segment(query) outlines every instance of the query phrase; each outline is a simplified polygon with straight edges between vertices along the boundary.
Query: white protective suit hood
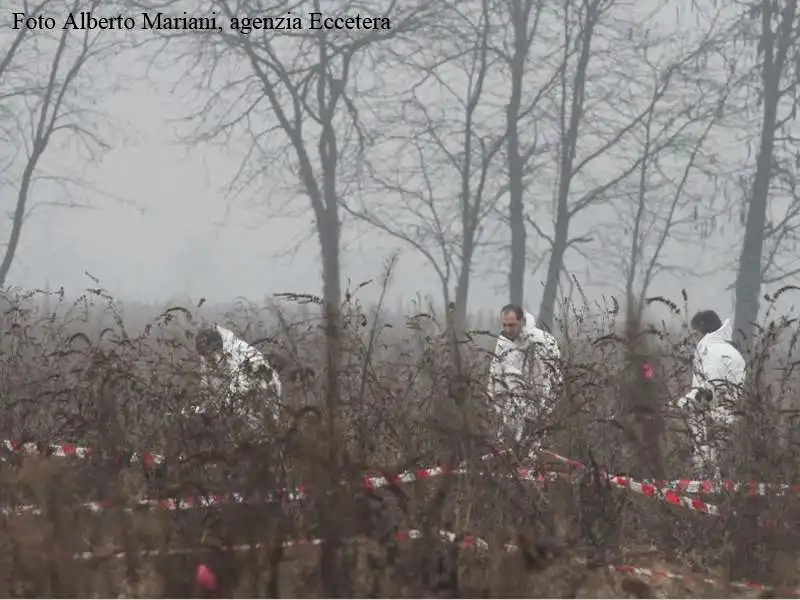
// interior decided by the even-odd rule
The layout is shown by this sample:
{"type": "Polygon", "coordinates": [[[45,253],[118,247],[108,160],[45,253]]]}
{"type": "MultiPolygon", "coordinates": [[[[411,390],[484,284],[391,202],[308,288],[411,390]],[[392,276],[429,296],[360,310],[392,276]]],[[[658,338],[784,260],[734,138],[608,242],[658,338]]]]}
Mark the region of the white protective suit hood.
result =
{"type": "Polygon", "coordinates": [[[693,391],[703,388],[712,390],[716,387],[733,384],[739,386],[744,385],[746,363],[742,356],[731,343],[733,330],[730,319],[726,319],[720,328],[703,336],[698,342],[694,356],[692,387],[693,391]]]}
{"type": "Polygon", "coordinates": [[[265,358],[263,354],[243,340],[237,338],[233,332],[223,327],[217,325],[216,328],[222,337],[223,345],[222,351],[227,368],[229,400],[232,395],[247,392],[255,386],[265,390],[271,390],[279,399],[282,394],[282,385],[277,373],[265,358]],[[249,374],[260,366],[266,366],[272,373],[272,378],[270,383],[249,374]]]}

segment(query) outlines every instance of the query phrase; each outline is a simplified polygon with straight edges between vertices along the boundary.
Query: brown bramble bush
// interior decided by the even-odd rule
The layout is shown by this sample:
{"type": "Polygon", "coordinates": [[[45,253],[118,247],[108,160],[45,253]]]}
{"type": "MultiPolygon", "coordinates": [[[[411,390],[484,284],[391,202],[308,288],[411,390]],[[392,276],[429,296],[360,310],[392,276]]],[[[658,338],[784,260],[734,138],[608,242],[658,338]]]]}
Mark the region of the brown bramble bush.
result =
{"type": "MultiPolygon", "coordinates": [[[[337,403],[324,402],[324,332],[319,298],[286,294],[262,308],[241,300],[227,311],[205,306],[171,306],[154,315],[129,314],[107,291],[95,288],[71,303],[62,294],[43,298],[40,293],[5,294],[0,319],[0,435],[6,439],[38,442],[67,441],[94,449],[89,459],[5,455],[0,468],[2,505],[36,505],[40,512],[2,515],[0,592],[8,597],[105,595],[191,597],[204,592],[193,587],[194,567],[204,561],[218,573],[220,596],[486,596],[569,597],[741,595],[738,590],[714,590],[703,583],[649,582],[605,571],[607,564],[669,565],[673,571],[713,574],[724,580],[756,579],[775,586],[796,585],[800,515],[797,495],[758,497],[730,494],[707,498],[732,516],[717,519],[612,488],[590,468],[542,486],[516,477],[514,456],[524,455],[524,447],[484,462],[476,458],[492,450],[492,418],[483,393],[493,340],[490,331],[461,330],[419,300],[413,313],[399,318],[378,305],[367,310],[351,292],[343,305],[342,366],[337,403]],[[180,409],[208,394],[199,384],[192,338],[201,321],[222,320],[265,352],[280,371],[286,387],[281,423],[254,440],[232,416],[205,422],[179,416],[180,409]],[[363,490],[364,472],[389,475],[424,465],[464,463],[471,474],[363,490]],[[140,500],[188,497],[227,492],[242,492],[251,502],[174,511],[135,507],[140,500]],[[490,548],[469,550],[439,538],[438,530],[479,535],[490,548]],[[303,483],[310,492],[301,502],[268,501],[271,493],[303,483]],[[128,463],[131,450],[156,450],[167,459],[157,467],[128,463]],[[284,549],[284,541],[324,537],[327,549],[307,544],[284,549]],[[413,528],[425,534],[417,541],[397,542],[396,532],[413,528]],[[79,506],[96,499],[109,505],[95,513],[79,506]],[[236,544],[257,544],[253,550],[226,551],[236,544]],[[74,559],[81,551],[94,553],[92,559],[74,559]]],[[[669,403],[688,384],[687,301],[682,307],[660,298],[622,312],[617,304],[564,303],[559,321],[566,382],[553,418],[536,426],[550,431],[555,451],[595,468],[648,480],[690,476],[685,427],[669,403]],[[666,307],[670,318],[651,324],[644,317],[653,306],[666,307]],[[644,363],[654,366],[655,379],[642,377],[644,363]]],[[[755,346],[740,425],[727,450],[737,479],[800,483],[796,416],[799,406],[793,358],[799,329],[794,321],[769,315],[755,346]]]]}

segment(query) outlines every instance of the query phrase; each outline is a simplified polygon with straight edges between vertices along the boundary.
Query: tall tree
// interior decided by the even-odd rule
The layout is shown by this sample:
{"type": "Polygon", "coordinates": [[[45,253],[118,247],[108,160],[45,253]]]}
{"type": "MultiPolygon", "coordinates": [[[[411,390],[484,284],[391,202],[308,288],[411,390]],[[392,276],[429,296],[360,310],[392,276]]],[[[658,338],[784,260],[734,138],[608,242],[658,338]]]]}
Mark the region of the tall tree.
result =
{"type": "MultiPolygon", "coordinates": [[[[558,286],[564,262],[564,256],[570,244],[569,233],[569,222],[573,215],[569,201],[572,181],[582,165],[575,167],[580,126],[583,121],[587,82],[589,78],[589,67],[593,52],[592,47],[596,30],[601,18],[613,5],[613,0],[571,0],[564,3],[560,19],[564,38],[562,46],[565,58],[564,66],[558,85],[558,97],[554,102],[558,108],[556,123],[559,142],[558,146],[557,189],[553,215],[554,235],[550,238],[532,219],[530,224],[536,228],[541,237],[550,241],[550,253],[544,291],[540,305],[538,319],[547,327],[551,328],[558,286]],[[571,67],[570,58],[575,60],[571,67]]],[[[586,198],[582,203],[587,204],[590,198],[586,198]]]]}
{"type": "Polygon", "coordinates": [[[187,79],[201,95],[201,108],[189,118],[200,125],[192,141],[246,138],[249,146],[236,183],[239,189],[256,184],[272,189],[293,189],[307,198],[318,241],[322,265],[323,298],[326,320],[325,460],[324,479],[331,496],[320,517],[326,540],[321,568],[325,593],[331,596],[348,595],[340,561],[342,497],[338,489],[344,450],[340,444],[341,314],[342,289],[340,267],[341,220],[340,201],[354,190],[367,141],[381,124],[370,117],[371,101],[393,85],[389,80],[386,47],[393,43],[413,43],[413,37],[432,17],[432,4],[420,1],[324,2],[317,0],[303,6],[287,1],[246,0],[242,1],[214,0],[212,6],[227,23],[219,35],[210,32],[168,34],[167,41],[177,42],[190,71],[187,79]],[[264,15],[288,17],[293,28],[286,30],[263,26],[264,15]],[[380,15],[366,27],[344,22],[345,15],[380,15]],[[339,29],[320,21],[317,28],[307,21],[315,14],[326,19],[342,18],[339,29]]]}
{"type": "Polygon", "coordinates": [[[626,149],[633,156],[639,158],[637,170],[617,186],[614,201],[610,202],[611,219],[599,229],[598,238],[604,252],[594,264],[611,277],[623,275],[625,297],[630,321],[640,322],[649,288],[660,273],[700,276],[692,264],[687,264],[683,250],[687,244],[699,246],[731,207],[712,192],[718,181],[727,177],[725,157],[712,140],[737,118],[729,103],[730,96],[740,83],[736,64],[723,62],[721,53],[725,32],[714,15],[706,15],[707,29],[678,39],[666,30],[660,35],[652,24],[643,24],[645,36],[638,50],[638,60],[630,63],[629,72],[637,77],[631,83],[648,109],[640,125],[632,130],[626,149]]]}
{"type": "MultiPolygon", "coordinates": [[[[772,224],[768,219],[772,192],[777,192],[773,186],[777,177],[779,183],[788,184],[790,196],[795,196],[796,184],[795,140],[789,128],[796,115],[798,99],[798,40],[799,30],[797,0],[755,0],[742,4],[742,36],[756,44],[757,62],[755,83],[761,115],[760,133],[757,145],[756,163],[746,204],[745,231],[739,259],[735,285],[736,304],[734,325],[738,341],[746,348],[751,344],[754,325],[758,318],[760,291],[765,279],[775,281],[800,271],[781,267],[776,261],[780,247],[794,228],[788,228],[786,218],[772,224]],[[772,238],[774,251],[768,251],[765,264],[765,240],[772,238]],[[765,267],[773,272],[765,274],[765,267]]],[[[795,216],[796,209],[791,209],[784,213],[789,217],[795,216]]]]}
{"type": "Polygon", "coordinates": [[[467,312],[470,280],[478,249],[489,235],[486,219],[509,186],[496,183],[504,140],[503,130],[497,127],[497,59],[490,50],[493,11],[489,0],[482,0],[480,8],[470,12],[457,3],[447,4],[432,38],[420,38],[420,50],[398,57],[398,62],[404,64],[403,77],[410,82],[406,96],[397,99],[395,115],[384,112],[383,121],[387,131],[374,146],[370,180],[362,191],[360,203],[347,203],[351,214],[415,249],[426,259],[438,276],[445,305],[455,300],[455,320],[463,326],[467,312]]]}
{"type": "Polygon", "coordinates": [[[711,228],[726,210],[714,193],[707,193],[722,174],[718,165],[725,162],[711,135],[725,126],[726,104],[735,83],[736,68],[711,68],[718,60],[723,32],[712,18],[706,31],[699,31],[699,39],[686,32],[679,38],[648,23],[642,23],[643,38],[628,69],[634,93],[648,109],[641,123],[633,129],[624,147],[638,162],[637,170],[615,187],[613,200],[607,204],[611,218],[597,227],[601,251],[595,264],[613,278],[623,275],[626,304],[625,323],[625,349],[628,367],[619,399],[618,414],[627,416],[632,458],[642,473],[657,478],[664,476],[660,441],[664,433],[663,398],[657,388],[641,375],[646,364],[652,360],[652,345],[643,317],[648,289],[660,272],[691,273],[692,265],[685,264],[686,245],[700,246],[704,243],[700,228],[711,228]]]}
{"type": "Polygon", "coordinates": [[[528,216],[529,223],[549,245],[549,255],[542,299],[539,310],[539,320],[545,327],[552,327],[558,291],[567,250],[591,238],[584,235],[570,236],[570,226],[575,216],[609,201],[615,187],[637,169],[642,161],[641,155],[629,160],[609,160],[639,126],[652,108],[640,105],[630,94],[628,67],[635,44],[631,39],[631,24],[625,23],[629,5],[618,4],[615,0],[570,0],[563,5],[559,16],[563,37],[564,67],[551,104],[558,150],[555,163],[552,235],[546,231],[540,218],[528,216]]]}
{"type": "Polygon", "coordinates": [[[501,57],[508,71],[509,98],[506,107],[506,161],[509,193],[508,216],[510,235],[509,298],[511,303],[523,306],[527,250],[527,237],[524,195],[529,185],[532,169],[531,160],[537,153],[544,153],[539,143],[535,113],[540,102],[556,82],[562,66],[560,40],[547,30],[553,16],[546,10],[549,4],[542,0],[500,0],[497,12],[506,17],[505,28],[507,32],[495,50],[501,57]],[[532,129],[533,136],[525,135],[532,129]]]}

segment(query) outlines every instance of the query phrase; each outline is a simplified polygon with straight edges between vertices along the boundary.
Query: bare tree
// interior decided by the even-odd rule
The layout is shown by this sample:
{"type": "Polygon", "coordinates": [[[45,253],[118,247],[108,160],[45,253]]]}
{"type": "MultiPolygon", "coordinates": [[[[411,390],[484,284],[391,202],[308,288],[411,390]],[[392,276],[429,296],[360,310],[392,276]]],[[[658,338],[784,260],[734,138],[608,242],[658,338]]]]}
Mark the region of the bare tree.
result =
{"type": "Polygon", "coordinates": [[[639,97],[647,99],[649,109],[641,124],[631,132],[630,153],[641,157],[637,171],[616,187],[617,200],[608,204],[613,218],[599,229],[598,237],[604,249],[602,260],[593,262],[604,271],[611,267],[610,277],[622,273],[629,321],[640,323],[650,285],[660,273],[701,276],[694,266],[681,259],[670,259],[671,250],[701,245],[730,207],[720,199],[716,189],[717,181],[730,175],[724,170],[725,158],[712,142],[715,133],[730,124],[734,117],[728,103],[739,77],[735,64],[726,64],[720,52],[725,32],[713,14],[704,19],[710,26],[698,39],[676,41],[673,37],[657,41],[649,28],[647,36],[653,40],[640,46],[641,60],[630,65],[630,73],[642,69],[637,86],[639,97]],[[676,43],[682,44],[675,53],[669,49],[676,43]]]}
{"type": "MultiPolygon", "coordinates": [[[[631,52],[637,44],[631,40],[631,30],[636,23],[626,25],[623,11],[629,11],[629,5],[618,5],[614,0],[576,0],[565,3],[561,17],[564,39],[565,67],[559,83],[559,90],[552,102],[558,150],[552,234],[545,231],[538,219],[527,216],[529,223],[550,246],[546,278],[538,319],[546,326],[551,326],[565,256],[569,248],[591,241],[590,235],[569,236],[571,221],[578,214],[609,201],[616,186],[638,169],[642,161],[642,156],[626,157],[619,161],[617,149],[625,143],[653,109],[652,102],[643,107],[630,93],[633,78],[629,72],[631,52]]],[[[667,80],[658,96],[662,95],[668,84],[667,80]]]]}
{"type": "Polygon", "coordinates": [[[537,121],[533,116],[538,105],[556,82],[563,66],[561,42],[549,32],[547,26],[552,18],[546,8],[552,5],[542,0],[501,0],[498,11],[506,17],[506,33],[495,51],[501,56],[509,72],[509,98],[506,107],[506,158],[509,197],[508,214],[510,238],[509,297],[512,303],[523,305],[527,250],[524,194],[529,185],[531,173],[536,170],[530,163],[535,154],[545,154],[538,142],[537,121]],[[533,131],[533,136],[526,135],[526,131],[533,131]]]}
{"type": "MultiPolygon", "coordinates": [[[[91,86],[90,72],[100,58],[109,55],[109,49],[123,45],[121,37],[114,43],[104,31],[78,30],[68,27],[59,27],[49,31],[33,30],[23,26],[15,29],[8,23],[4,34],[8,40],[0,59],[0,135],[2,186],[14,196],[10,230],[0,266],[0,286],[5,285],[19,245],[25,221],[31,209],[36,184],[47,181],[66,187],[80,182],[74,177],[55,176],[42,170],[42,160],[56,141],[74,144],[94,158],[99,150],[107,148],[94,127],[96,114],[91,107],[94,102],[89,91],[91,86]]],[[[58,19],[66,17],[63,5],[56,5],[50,0],[44,0],[36,5],[25,1],[16,12],[36,20],[48,10],[57,8],[58,19]]],[[[96,1],[75,0],[66,7],[69,12],[92,11],[101,5],[96,1]]],[[[52,199],[35,205],[60,204],[52,199]]],[[[9,20],[20,19],[19,14],[9,13],[9,20]]]]}
{"type": "Polygon", "coordinates": [[[630,368],[625,379],[628,384],[619,395],[619,414],[630,420],[628,440],[633,443],[631,453],[642,472],[654,477],[664,477],[660,440],[665,432],[662,398],[653,390],[646,390],[640,377],[651,349],[643,319],[648,289],[661,272],[689,274],[694,270],[685,261],[687,246],[700,247],[704,242],[703,229],[708,230],[726,212],[713,188],[718,177],[724,176],[719,167],[724,161],[714,144],[712,134],[725,125],[726,103],[734,86],[737,69],[726,66],[719,55],[722,32],[713,17],[705,21],[710,26],[697,40],[685,33],[683,38],[676,39],[665,30],[662,37],[647,25],[637,61],[629,62],[629,73],[636,76],[635,93],[650,108],[641,123],[633,129],[626,148],[632,155],[640,158],[636,172],[618,184],[614,191],[615,199],[608,204],[611,218],[597,227],[601,259],[592,262],[611,278],[623,275],[626,304],[625,327],[626,353],[630,368]]]}
{"type": "MultiPolygon", "coordinates": [[[[381,86],[379,63],[380,46],[421,26],[427,10],[418,3],[400,5],[396,2],[374,3],[370,14],[380,15],[370,29],[332,30],[305,25],[279,33],[257,24],[263,15],[297,14],[289,20],[330,14],[330,8],[316,2],[307,16],[296,4],[279,1],[272,3],[254,1],[236,5],[222,0],[213,4],[221,18],[228,19],[232,33],[224,25],[222,35],[167,35],[180,39],[188,38],[192,43],[182,60],[193,60],[193,71],[188,79],[204,96],[200,109],[187,118],[202,123],[188,141],[229,140],[242,134],[250,138],[245,159],[230,188],[240,190],[269,181],[275,190],[299,192],[308,198],[322,258],[323,298],[330,318],[331,334],[336,328],[338,307],[341,300],[340,259],[341,218],[338,204],[353,183],[367,137],[369,122],[361,117],[360,100],[381,86]]],[[[335,12],[339,14],[365,12],[343,2],[335,12]]],[[[336,387],[335,369],[330,373],[332,390],[336,387]]]]}
{"type": "Polygon", "coordinates": [[[775,282],[800,273],[796,265],[781,264],[780,250],[795,239],[795,226],[790,224],[799,211],[796,192],[797,182],[796,140],[790,130],[798,108],[798,36],[800,32],[797,0],[755,0],[742,3],[741,37],[756,44],[757,61],[755,85],[761,114],[760,135],[758,140],[755,169],[746,205],[745,227],[735,284],[736,303],[734,324],[737,338],[745,347],[750,346],[754,324],[758,319],[760,287],[766,281],[775,282]],[[770,219],[770,207],[782,201],[785,205],[782,211],[776,210],[775,219],[770,219]],[[765,254],[765,244],[769,239],[771,243],[765,254]],[[771,195],[778,196],[778,201],[771,200],[771,195]]]}
{"type": "Polygon", "coordinates": [[[317,0],[308,3],[215,0],[213,7],[230,26],[224,26],[221,35],[210,34],[166,36],[190,42],[181,58],[190,66],[189,83],[202,94],[200,109],[188,118],[201,124],[189,141],[249,139],[246,157],[232,187],[240,189],[260,184],[262,198],[264,188],[298,192],[308,199],[320,249],[327,334],[327,374],[325,436],[325,483],[331,490],[321,520],[326,541],[321,568],[324,587],[331,596],[346,594],[338,561],[341,539],[339,479],[341,474],[342,452],[337,415],[340,411],[341,315],[342,289],[340,267],[341,214],[338,206],[354,187],[367,141],[380,123],[370,119],[370,99],[375,100],[387,85],[386,46],[414,34],[430,18],[431,4],[423,2],[339,2],[335,7],[317,0]],[[331,30],[319,19],[352,14],[382,15],[363,26],[331,30]],[[289,21],[290,29],[274,29],[278,16],[289,21]],[[266,28],[263,15],[275,15],[272,26],[266,28]],[[306,22],[295,28],[296,20],[318,18],[318,23],[306,22]]]}
{"type": "Polygon", "coordinates": [[[397,60],[405,65],[410,84],[408,97],[397,102],[401,112],[392,118],[385,114],[384,121],[390,130],[376,146],[371,169],[371,184],[364,186],[361,205],[350,203],[347,208],[351,214],[417,250],[430,264],[439,278],[445,306],[455,299],[455,321],[463,326],[467,313],[470,279],[478,247],[491,236],[486,219],[499,200],[508,190],[508,185],[495,185],[504,139],[497,112],[494,107],[497,63],[490,50],[493,26],[490,0],[482,0],[481,10],[469,15],[459,4],[450,5],[432,38],[420,39],[421,49],[397,60]],[[455,279],[454,299],[450,287],[455,279]]]}

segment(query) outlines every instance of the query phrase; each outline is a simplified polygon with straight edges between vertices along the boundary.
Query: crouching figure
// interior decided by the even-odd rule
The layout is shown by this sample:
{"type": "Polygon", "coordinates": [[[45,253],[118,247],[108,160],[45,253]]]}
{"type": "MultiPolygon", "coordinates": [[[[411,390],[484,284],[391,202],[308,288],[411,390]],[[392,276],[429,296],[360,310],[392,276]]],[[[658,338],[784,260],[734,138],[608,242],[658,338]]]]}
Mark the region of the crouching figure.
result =
{"type": "Polygon", "coordinates": [[[278,424],[283,389],[279,375],[262,353],[244,341],[236,337],[232,331],[219,326],[202,329],[196,336],[196,349],[201,359],[201,382],[209,396],[205,402],[193,406],[192,413],[203,414],[226,412],[234,415],[245,421],[253,433],[260,434],[278,424]]]}

